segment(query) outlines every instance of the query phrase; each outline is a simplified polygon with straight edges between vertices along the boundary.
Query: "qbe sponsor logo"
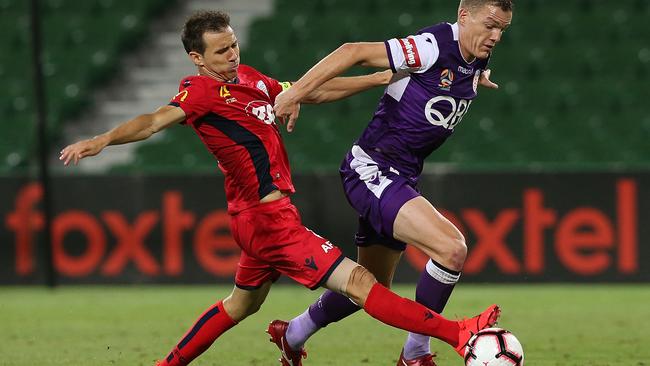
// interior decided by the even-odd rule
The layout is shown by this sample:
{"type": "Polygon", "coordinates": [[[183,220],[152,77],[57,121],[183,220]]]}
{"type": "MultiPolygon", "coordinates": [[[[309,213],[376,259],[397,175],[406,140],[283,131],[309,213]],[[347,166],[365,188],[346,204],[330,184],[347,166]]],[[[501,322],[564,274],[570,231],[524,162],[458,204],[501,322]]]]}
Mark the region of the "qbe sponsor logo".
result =
{"type": "Polygon", "coordinates": [[[458,99],[458,101],[452,97],[448,96],[436,96],[428,101],[425,107],[424,112],[426,118],[431,124],[443,127],[447,129],[452,130],[459,124],[471,105],[472,101],[464,99],[458,99]],[[448,111],[446,115],[444,111],[448,111]]]}

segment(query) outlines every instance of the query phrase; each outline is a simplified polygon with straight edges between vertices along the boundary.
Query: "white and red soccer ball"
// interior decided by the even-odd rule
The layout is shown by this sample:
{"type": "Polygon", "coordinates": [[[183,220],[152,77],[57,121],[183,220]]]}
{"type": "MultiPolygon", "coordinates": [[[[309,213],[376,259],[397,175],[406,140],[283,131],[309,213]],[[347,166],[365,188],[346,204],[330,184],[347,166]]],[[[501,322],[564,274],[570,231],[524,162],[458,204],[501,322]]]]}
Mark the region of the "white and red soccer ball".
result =
{"type": "Polygon", "coordinates": [[[516,337],[512,333],[507,330],[498,328],[488,328],[480,331],[473,336],[469,341],[466,347],[464,360],[466,366],[524,366],[524,358],[523,347],[516,337]]]}

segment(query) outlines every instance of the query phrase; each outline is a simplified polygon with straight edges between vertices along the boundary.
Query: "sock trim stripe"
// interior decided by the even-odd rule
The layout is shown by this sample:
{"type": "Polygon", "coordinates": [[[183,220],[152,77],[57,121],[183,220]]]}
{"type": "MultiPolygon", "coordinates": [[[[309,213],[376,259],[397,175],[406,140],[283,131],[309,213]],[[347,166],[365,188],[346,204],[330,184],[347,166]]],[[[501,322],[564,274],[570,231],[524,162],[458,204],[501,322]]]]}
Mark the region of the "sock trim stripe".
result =
{"type": "Polygon", "coordinates": [[[429,260],[426,265],[426,270],[429,275],[436,280],[444,284],[453,284],[457,283],[460,277],[461,273],[453,274],[446,271],[438,266],[431,260],[429,260]]]}
{"type": "Polygon", "coordinates": [[[192,338],[196,335],[203,325],[208,322],[211,318],[220,312],[218,305],[214,307],[205,313],[196,323],[191,330],[181,341],[178,345],[178,349],[181,349],[190,342],[192,338]]]}
{"type": "Polygon", "coordinates": [[[449,269],[437,262],[432,259],[429,259],[429,261],[442,270],[453,275],[458,275],[461,273],[458,271],[454,271],[449,269]]]}

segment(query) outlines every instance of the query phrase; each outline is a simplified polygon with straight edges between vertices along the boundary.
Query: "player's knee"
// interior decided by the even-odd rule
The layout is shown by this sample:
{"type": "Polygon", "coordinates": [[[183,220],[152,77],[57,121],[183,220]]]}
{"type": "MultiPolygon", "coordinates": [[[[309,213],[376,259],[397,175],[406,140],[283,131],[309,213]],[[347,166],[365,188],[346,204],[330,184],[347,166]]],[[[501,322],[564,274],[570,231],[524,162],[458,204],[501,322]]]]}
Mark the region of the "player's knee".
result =
{"type": "Polygon", "coordinates": [[[457,269],[461,269],[464,264],[468,251],[466,243],[464,238],[461,234],[460,238],[456,238],[450,242],[450,251],[448,255],[450,261],[457,269]]]}
{"type": "Polygon", "coordinates": [[[437,245],[429,252],[426,254],[430,254],[432,259],[438,262],[448,268],[454,270],[461,271],[467,256],[468,249],[463,235],[459,233],[457,235],[454,233],[438,239],[437,245]]]}
{"type": "Polygon", "coordinates": [[[465,238],[461,232],[449,222],[440,235],[435,238],[430,238],[432,242],[436,242],[434,247],[439,254],[447,261],[458,262],[463,263],[467,253],[467,248],[465,238]]]}
{"type": "Polygon", "coordinates": [[[465,260],[467,256],[467,247],[464,239],[461,235],[461,237],[449,238],[442,247],[440,253],[443,264],[447,267],[453,270],[462,270],[465,260]]]}
{"type": "Polygon", "coordinates": [[[359,306],[363,306],[371,289],[377,282],[377,280],[373,274],[365,268],[361,266],[358,266],[353,269],[350,275],[346,291],[347,296],[359,306]]]}

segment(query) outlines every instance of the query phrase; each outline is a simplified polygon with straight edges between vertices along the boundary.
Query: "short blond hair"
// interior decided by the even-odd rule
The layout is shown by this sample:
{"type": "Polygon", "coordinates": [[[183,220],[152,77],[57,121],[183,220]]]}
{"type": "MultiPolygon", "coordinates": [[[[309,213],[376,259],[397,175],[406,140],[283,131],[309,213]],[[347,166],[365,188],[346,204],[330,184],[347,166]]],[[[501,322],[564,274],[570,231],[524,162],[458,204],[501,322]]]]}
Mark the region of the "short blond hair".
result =
{"type": "Polygon", "coordinates": [[[465,9],[472,10],[488,5],[493,5],[498,7],[504,11],[512,11],[514,6],[513,0],[460,0],[460,7],[465,9]]]}

